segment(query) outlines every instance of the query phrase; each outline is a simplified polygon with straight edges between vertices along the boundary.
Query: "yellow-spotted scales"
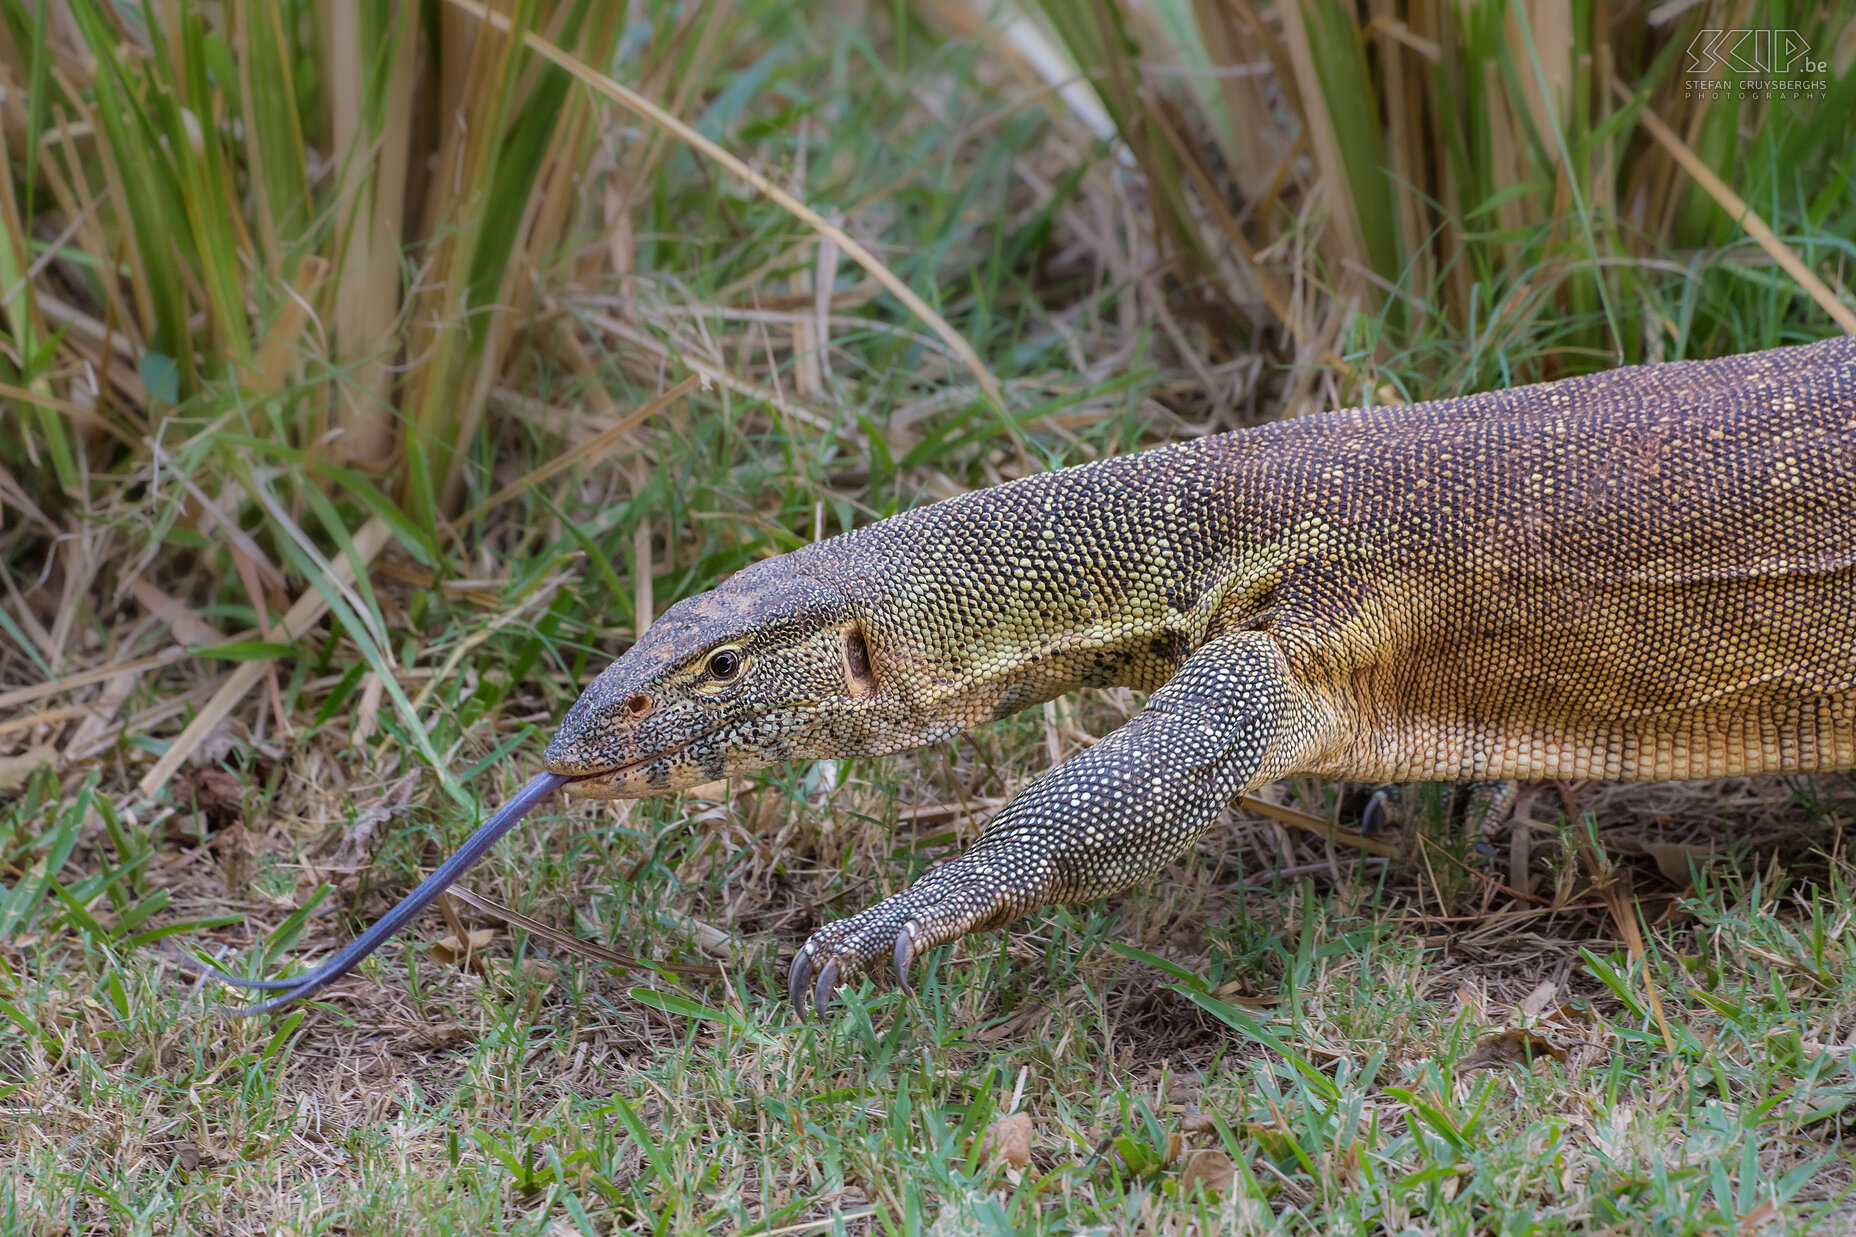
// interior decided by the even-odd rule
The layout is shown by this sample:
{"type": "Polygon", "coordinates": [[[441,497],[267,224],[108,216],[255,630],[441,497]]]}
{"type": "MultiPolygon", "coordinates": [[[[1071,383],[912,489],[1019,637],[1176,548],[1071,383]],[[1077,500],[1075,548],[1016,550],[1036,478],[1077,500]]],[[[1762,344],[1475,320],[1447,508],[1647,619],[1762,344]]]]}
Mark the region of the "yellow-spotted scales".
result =
{"type": "Polygon", "coordinates": [[[1567,778],[1675,779],[1856,768],[1856,339],[1718,359],[1639,367],[1445,401],[1307,416],[1033,477],[937,503],[761,563],[674,607],[585,690],[546,751],[547,768],[578,795],[627,798],[664,792],[794,759],[875,755],[920,746],[1083,687],[1129,686],[1153,692],[1133,720],[1031,785],[1001,811],[974,847],[898,895],[814,933],[792,963],[792,996],[817,998],[886,955],[906,971],[918,952],[1051,904],[1100,897],[1160,871],[1246,789],[1295,774],[1375,781],[1567,778]]]}

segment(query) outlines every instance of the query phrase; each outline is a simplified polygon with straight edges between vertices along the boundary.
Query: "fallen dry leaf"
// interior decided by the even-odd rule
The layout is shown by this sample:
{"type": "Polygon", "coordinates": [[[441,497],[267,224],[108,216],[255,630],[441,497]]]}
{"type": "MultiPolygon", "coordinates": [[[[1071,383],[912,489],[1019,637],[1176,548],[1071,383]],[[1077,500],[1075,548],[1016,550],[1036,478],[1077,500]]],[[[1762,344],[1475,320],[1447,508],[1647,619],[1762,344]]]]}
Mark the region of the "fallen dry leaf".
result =
{"type": "Polygon", "coordinates": [[[1181,1129],[1185,1134],[1192,1135],[1212,1134],[1216,1132],[1216,1126],[1211,1116],[1203,1113],[1187,1114],[1181,1121],[1181,1129]]]}
{"type": "Polygon", "coordinates": [[[225,770],[213,767],[195,767],[185,771],[174,783],[175,798],[178,803],[191,804],[205,817],[209,827],[216,831],[241,823],[243,819],[243,785],[239,778],[225,770]]]}
{"type": "Polygon", "coordinates": [[[1550,1007],[1559,987],[1554,980],[1544,980],[1524,1000],[1520,1008],[1523,1013],[1531,1017],[1538,1017],[1550,1007]]]}
{"type": "Polygon", "coordinates": [[[418,769],[400,778],[371,806],[361,812],[347,828],[335,827],[312,851],[319,874],[332,881],[345,897],[353,894],[359,884],[361,872],[371,864],[373,856],[385,837],[385,827],[393,817],[414,807],[412,800],[422,776],[418,769]]]}
{"type": "Polygon", "coordinates": [[[726,803],[730,787],[727,779],[721,779],[689,788],[683,793],[691,798],[717,803],[726,803]]]}
{"type": "Polygon", "coordinates": [[[455,965],[468,956],[472,959],[473,969],[477,968],[477,956],[489,946],[494,936],[494,929],[480,928],[469,932],[466,939],[461,940],[454,933],[432,943],[431,950],[435,958],[442,963],[455,965]]]}
{"type": "Polygon", "coordinates": [[[0,791],[10,791],[23,784],[34,770],[41,766],[55,764],[58,749],[49,744],[36,745],[17,755],[0,756],[0,791]]]}
{"type": "Polygon", "coordinates": [[[1772,1201],[1768,1200],[1741,1218],[1738,1224],[1739,1237],[1750,1237],[1766,1225],[1779,1217],[1779,1209],[1772,1201]]]}
{"type": "Polygon", "coordinates": [[[525,1000],[531,1016],[538,1010],[541,1002],[559,975],[559,968],[543,958],[527,958],[512,970],[509,979],[509,986],[513,992],[526,992],[525,1000]]]}
{"type": "Polygon", "coordinates": [[[416,1028],[408,1033],[409,1042],[422,1049],[432,1051],[451,1049],[473,1042],[475,1038],[474,1032],[460,1025],[452,1024],[416,1028]]]}
{"type": "Polygon", "coordinates": [[[171,1162],[181,1170],[191,1172],[203,1166],[210,1167],[216,1166],[216,1161],[207,1156],[197,1144],[188,1139],[179,1139],[166,1144],[165,1149],[171,1158],[171,1162]]]}
{"type": "Polygon", "coordinates": [[[1010,1042],[1023,1038],[1033,1025],[1047,1015],[1048,1007],[1042,1002],[1028,1002],[1019,1011],[1003,1022],[973,1033],[972,1038],[983,1045],[1002,1041],[1010,1042]]]}
{"type": "Polygon", "coordinates": [[[1713,846],[1703,847],[1663,842],[1642,842],[1640,846],[1641,852],[1650,856],[1665,879],[1678,888],[1687,888],[1692,882],[1691,863],[1697,868],[1705,867],[1708,863],[1723,857],[1713,846]]]}
{"type": "Polygon", "coordinates": [[[515,968],[512,977],[518,983],[531,982],[544,986],[551,984],[559,977],[559,968],[549,961],[539,958],[527,958],[515,968]]]}
{"type": "Polygon", "coordinates": [[[1034,1131],[1034,1126],[1028,1113],[1020,1111],[1009,1115],[993,1123],[986,1132],[982,1141],[982,1159],[1001,1159],[1012,1169],[1023,1169],[1030,1160],[1034,1131]]]}
{"type": "Polygon", "coordinates": [[[1485,1037],[1457,1062],[1457,1069],[1461,1072],[1477,1069],[1490,1069],[1509,1064],[1527,1065],[1533,1060],[1544,1056],[1563,1062],[1566,1058],[1566,1052],[1541,1035],[1523,1028],[1511,1028],[1485,1037]]]}
{"type": "Polygon", "coordinates": [[[1256,995],[1247,995],[1240,992],[1244,984],[1240,981],[1230,981],[1213,992],[1214,997],[1228,1003],[1249,1007],[1266,1007],[1282,1003],[1280,994],[1256,995]]]}
{"type": "Polygon", "coordinates": [[[1562,1003],[1550,1015],[1555,1019],[1570,1023],[1583,1022],[1590,1023],[1595,1020],[1595,1016],[1589,1005],[1580,1004],[1567,1001],[1562,1003]]]}
{"type": "Polygon", "coordinates": [[[1202,1187],[1207,1194],[1219,1193],[1231,1188],[1235,1175],[1235,1163],[1225,1151],[1213,1149],[1202,1149],[1193,1152],[1186,1160],[1180,1175],[1180,1190],[1182,1195],[1189,1195],[1195,1188],[1202,1187]]]}

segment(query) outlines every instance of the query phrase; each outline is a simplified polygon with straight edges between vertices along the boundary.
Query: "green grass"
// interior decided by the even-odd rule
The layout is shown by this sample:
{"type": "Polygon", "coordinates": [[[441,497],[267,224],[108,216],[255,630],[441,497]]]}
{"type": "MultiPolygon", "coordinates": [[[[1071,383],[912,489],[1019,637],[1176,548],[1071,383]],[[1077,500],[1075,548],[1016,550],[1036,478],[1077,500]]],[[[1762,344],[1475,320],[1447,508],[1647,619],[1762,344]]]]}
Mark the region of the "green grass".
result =
{"type": "MultiPolygon", "coordinates": [[[[282,1223],[299,1232],[482,1231],[762,1231],[840,1215],[851,1231],[1177,1232],[1179,1225],[1289,1231],[1721,1231],[1749,1215],[1801,1230],[1846,1214],[1856,988],[1848,978],[1849,861],[1791,849],[1738,854],[1685,897],[1645,899],[1674,913],[1652,932],[1651,969],[1676,1049],[1667,1050],[1635,972],[1590,909],[1516,923],[1474,914],[1474,898],[1402,879],[1269,880],[1242,896],[1219,891],[1242,868],[1250,822],[1221,826],[1169,879],[1105,906],[1058,911],[1006,936],[976,938],[925,974],[914,999],[866,983],[825,1022],[798,1019],[779,1005],[782,951],[809,922],[897,887],[952,838],[803,825],[807,817],[877,815],[935,769],[852,765],[839,788],[772,780],[706,816],[672,801],[538,819],[472,882],[535,913],[659,959],[692,959],[688,915],[731,929],[723,978],[691,981],[560,964],[557,979],[517,969],[499,937],[483,979],[394,948],[340,999],[275,1022],[224,1020],[226,1002],[126,944],[110,916],[43,911],[40,932],[6,951],[8,1168],[2,1213],[17,1231],[220,1231],[282,1223]],[[1526,1024],[1566,1059],[1465,1068],[1489,1032],[1526,1024]],[[1180,1163],[1195,1150],[1223,1148],[1240,1167],[1237,1187],[1221,1198],[1181,1197],[1180,1163]],[[1036,1134],[1022,1173],[982,1154],[978,1135],[1011,1108],[1030,1113],[1036,1134]],[[1473,924],[1425,923],[1438,895],[1473,924]],[[754,821],[789,821],[777,855],[754,821]],[[1532,1015],[1515,1009],[1544,981],[1551,997],[1532,1015]]],[[[82,814],[28,794],[5,821],[15,839],[82,814]]],[[[987,788],[985,741],[948,754],[953,772],[987,788]]],[[[390,871],[425,847],[405,836],[388,849],[390,871]]],[[[441,837],[466,824],[442,806],[426,818],[441,837]]],[[[1009,751],[1034,746],[1026,724],[994,738],[1009,751]]],[[[1837,818],[1790,812],[1823,842],[1837,818]]]]}
{"type": "MultiPolygon", "coordinates": [[[[784,961],[812,928],[891,893],[972,838],[992,808],[1133,706],[1125,693],[1072,701],[907,757],[769,772],[715,804],[687,798],[538,814],[473,874],[469,886],[576,935],[665,966],[620,975],[498,931],[468,974],[428,949],[451,929],[433,915],[323,1004],[266,1022],[223,1017],[240,998],[198,985],[158,952],[176,934],[239,966],[330,949],[377,915],[524,778],[581,683],[631,640],[639,619],[750,561],[970,486],[1375,393],[1424,399],[1606,363],[1616,329],[1631,357],[1702,356],[1825,336],[1830,320],[1675,181],[1643,224],[1600,190],[1655,162],[1641,133],[1576,126],[1586,219],[1465,144],[1475,174],[1422,217],[1475,226],[1422,261],[1394,238],[1432,312],[1402,316],[1335,297],[1345,269],[1300,177],[1240,224],[1266,273],[1299,293],[1293,322],[1209,265],[1163,265],[1188,230],[1222,264],[1233,241],[1189,174],[1151,211],[1140,180],[1184,159],[1145,148],[1131,169],[1017,76],[995,33],[950,37],[934,6],[866,11],[859,22],[787,5],[647,6],[623,29],[571,4],[521,6],[519,18],[614,72],[845,226],[972,343],[1006,393],[1000,410],[929,330],[783,210],[736,190],[689,151],[505,47],[473,64],[436,8],[413,31],[382,5],[355,6],[366,44],[439,36],[430,58],[344,59],[313,5],[179,7],[176,38],[92,76],[74,48],[140,44],[144,10],[78,0],[49,28],[29,0],[3,2],[11,80],[42,83],[14,132],[0,285],[37,268],[6,312],[0,458],[0,693],[99,670],[96,681],[10,706],[0,768],[0,1230],[32,1232],[1169,1232],[1764,1231],[1850,1226],[1850,787],[1842,781],[1570,790],[1537,803],[1525,871],[1542,906],[1509,896],[1511,836],[1483,856],[1421,795],[1411,863],[1362,866],[1236,811],[1151,887],[968,941],[936,960],[913,998],[864,984],[824,1023],[783,1010],[784,961]],[[461,514],[640,409],[698,365],[724,374],[577,465],[466,521],[461,514]],[[137,788],[240,666],[262,669],[252,690],[155,794],[137,788]],[[1637,853],[1644,841],[1728,849],[1685,890],[1637,853]],[[1633,962],[1593,872],[1635,881],[1648,949],[1633,962]],[[1218,1197],[1181,1196],[1193,1153],[1223,1150],[1238,1180],[1218,1197]],[[1013,1170],[983,1136],[1013,1109],[1032,1117],[1030,1161],[1013,1170]],[[485,74],[452,155],[430,106],[485,74]],[[1490,1060],[1494,1034],[1527,1026],[1550,1052],[1532,1064],[1490,1060]],[[337,567],[371,520],[388,543],[347,585],[337,567]],[[340,97],[359,107],[356,164],[332,165],[340,97]],[[406,196],[397,217],[358,223],[346,189],[406,196]],[[275,624],[305,594],[332,609],[294,638],[275,624]],[[814,286],[835,289],[822,358],[814,286]]],[[[1810,109],[1708,130],[1708,157],[1833,284],[1848,286],[1856,137],[1810,109]]],[[[1220,159],[1266,133],[1189,75],[1149,92],[1103,88],[1135,146],[1182,135],[1241,212],[1270,178],[1220,159]]],[[[1357,812],[1358,787],[1286,786],[1303,810],[1357,812]]],[[[1478,25],[1475,54],[1519,72],[1513,47],[1478,25]]],[[[1166,60],[1145,17],[1112,34],[1166,60]]],[[[1152,6],[1176,30],[1211,7],[1152,6]]],[[[1383,175],[1344,151],[1348,178],[1383,175]]]]}

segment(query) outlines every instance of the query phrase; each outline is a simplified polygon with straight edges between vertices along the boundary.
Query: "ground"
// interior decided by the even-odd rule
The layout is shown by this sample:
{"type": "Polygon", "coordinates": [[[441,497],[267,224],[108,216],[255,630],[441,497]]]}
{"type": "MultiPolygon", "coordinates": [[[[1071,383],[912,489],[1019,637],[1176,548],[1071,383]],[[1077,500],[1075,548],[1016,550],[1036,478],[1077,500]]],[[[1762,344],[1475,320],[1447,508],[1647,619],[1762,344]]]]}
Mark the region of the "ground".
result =
{"type": "MultiPolygon", "coordinates": [[[[827,1020],[799,1016],[782,1002],[784,963],[812,926],[888,893],[961,843],[1047,748],[1044,717],[983,730],[924,757],[795,770],[709,800],[582,806],[537,816],[465,885],[543,921],[665,966],[626,973],[506,932],[459,905],[471,952],[438,922],[385,951],[315,1006],[275,1019],[228,1017],[239,998],[123,941],[130,925],[106,913],[17,939],[5,949],[7,1212],[18,1231],[819,1231],[1517,1231],[1804,1229],[1846,1224],[1856,987],[1849,979],[1847,808],[1833,784],[1753,780],[1673,786],[1543,788],[1518,824],[1475,846],[1439,795],[1418,791],[1397,838],[1412,861],[1365,864],[1318,839],[1236,811],[1163,879],[1104,904],[1061,910],[944,952],[908,998],[877,981],[849,991],[827,1020]],[[1630,961],[1613,907],[1641,914],[1645,960],[1630,961]],[[1526,899],[1509,896],[1515,831],[1529,834],[1526,899]]],[[[175,915],[243,914],[189,940],[243,958],[321,880],[338,892],[270,940],[275,952],[322,953],[405,889],[411,862],[431,862],[466,823],[387,763],[337,797],[314,761],[288,755],[244,778],[192,775],[199,812],[168,815],[141,870],[175,915]],[[373,867],[337,848],[358,820],[386,841],[373,867]]],[[[1114,717],[1105,699],[1051,725],[1061,751],[1114,717]]],[[[29,791],[10,814],[15,833],[73,813],[29,791]]],[[[76,867],[103,871],[109,840],[82,835],[76,867]]]]}

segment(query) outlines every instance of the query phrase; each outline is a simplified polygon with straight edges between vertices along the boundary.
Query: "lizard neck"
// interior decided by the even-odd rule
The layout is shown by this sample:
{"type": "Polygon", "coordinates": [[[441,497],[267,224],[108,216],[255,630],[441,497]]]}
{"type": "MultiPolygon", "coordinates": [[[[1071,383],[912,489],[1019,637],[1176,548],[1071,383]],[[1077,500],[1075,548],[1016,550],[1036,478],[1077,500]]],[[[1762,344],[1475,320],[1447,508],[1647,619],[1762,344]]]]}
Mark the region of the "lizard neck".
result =
{"type": "Polygon", "coordinates": [[[1031,477],[925,507],[820,545],[839,566],[846,591],[861,611],[881,679],[885,661],[917,721],[955,730],[1022,710],[1081,687],[1157,688],[1208,635],[1235,581],[1243,546],[1226,521],[1238,475],[1232,471],[1232,435],[1031,477]]]}

